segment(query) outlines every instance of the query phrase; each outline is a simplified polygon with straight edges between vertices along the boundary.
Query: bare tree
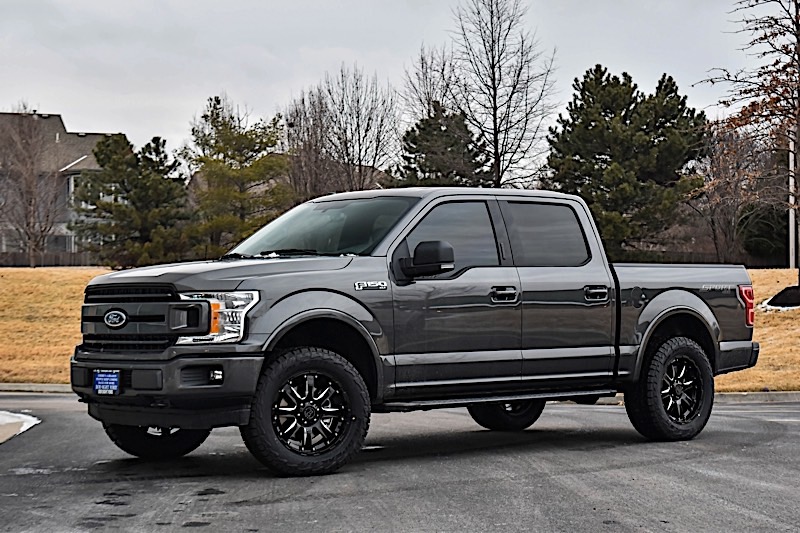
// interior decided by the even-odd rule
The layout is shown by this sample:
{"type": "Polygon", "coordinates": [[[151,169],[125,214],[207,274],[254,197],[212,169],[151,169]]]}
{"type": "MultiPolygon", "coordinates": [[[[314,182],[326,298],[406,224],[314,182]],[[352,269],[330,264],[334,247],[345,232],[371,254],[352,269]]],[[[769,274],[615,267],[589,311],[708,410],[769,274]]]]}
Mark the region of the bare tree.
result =
{"type": "Polygon", "coordinates": [[[0,148],[3,165],[0,171],[0,191],[4,191],[4,205],[0,215],[0,222],[15,233],[23,249],[27,253],[29,266],[34,267],[37,263],[37,256],[45,251],[47,240],[53,233],[59,213],[64,209],[64,197],[60,193],[59,172],[54,168],[48,168],[47,162],[56,161],[52,154],[48,154],[49,145],[39,116],[22,102],[13,114],[7,115],[0,125],[0,148]]]}
{"type": "Polygon", "coordinates": [[[756,130],[721,121],[711,124],[709,133],[706,137],[706,158],[698,170],[704,177],[704,185],[693,192],[688,204],[706,223],[713,241],[718,260],[722,262],[734,262],[742,260],[745,238],[769,210],[781,205],[781,195],[785,193],[782,177],[775,170],[775,161],[770,144],[756,130]]]}
{"type": "Polygon", "coordinates": [[[351,71],[343,64],[338,74],[334,75],[327,74],[321,87],[327,99],[331,115],[327,138],[328,153],[341,167],[344,190],[361,190],[374,186],[382,169],[388,166],[397,143],[397,110],[394,90],[390,86],[380,87],[376,74],[369,78],[355,65],[351,71]]]}
{"type": "Polygon", "coordinates": [[[315,197],[322,194],[343,189],[334,162],[328,152],[327,142],[332,118],[326,94],[319,88],[313,88],[303,92],[286,109],[286,138],[290,155],[289,176],[290,183],[298,199],[303,200],[315,197]]]}
{"type": "Polygon", "coordinates": [[[434,116],[436,104],[447,110],[451,105],[455,77],[452,51],[443,46],[439,48],[428,48],[423,44],[411,68],[405,70],[404,90],[402,95],[405,108],[406,118],[412,123],[434,116]]]}
{"type": "MultiPolygon", "coordinates": [[[[730,90],[720,103],[729,106],[742,105],[734,118],[738,123],[757,128],[763,136],[778,139],[780,147],[794,147],[793,160],[798,161],[798,143],[792,143],[789,139],[800,139],[800,0],[737,0],[733,12],[739,15],[740,32],[750,36],[744,49],[760,63],[756,67],[737,70],[714,68],[705,83],[725,83],[730,90]]],[[[794,198],[794,185],[797,181],[797,172],[793,165],[789,167],[789,190],[784,192],[784,197],[789,196],[790,209],[796,209],[794,198]]],[[[794,226],[794,213],[790,213],[790,225],[794,226]]],[[[790,242],[793,238],[794,228],[790,228],[790,242]]]]}
{"type": "Polygon", "coordinates": [[[751,35],[744,49],[761,62],[759,66],[734,71],[724,68],[711,69],[712,74],[704,83],[725,83],[729,88],[727,95],[720,102],[726,106],[742,105],[735,121],[770,129],[777,127],[785,130],[786,125],[791,125],[800,134],[800,0],[737,0],[733,12],[742,15],[738,22],[741,27],[740,32],[751,35]]]}
{"type": "Polygon", "coordinates": [[[549,56],[543,53],[533,35],[525,29],[527,9],[521,0],[466,0],[465,5],[455,9],[456,24],[454,64],[456,76],[453,93],[455,102],[478,137],[479,144],[485,146],[490,160],[494,186],[515,185],[532,176],[531,166],[545,151],[546,122],[555,108],[550,100],[552,95],[555,50],[549,56]]]}

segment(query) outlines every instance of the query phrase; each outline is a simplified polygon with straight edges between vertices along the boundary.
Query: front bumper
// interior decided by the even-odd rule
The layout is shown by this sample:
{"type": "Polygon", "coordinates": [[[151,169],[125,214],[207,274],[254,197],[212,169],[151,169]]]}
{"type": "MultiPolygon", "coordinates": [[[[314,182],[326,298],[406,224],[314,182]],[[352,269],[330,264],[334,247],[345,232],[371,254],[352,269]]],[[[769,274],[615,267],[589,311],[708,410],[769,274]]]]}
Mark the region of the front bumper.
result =
{"type": "Polygon", "coordinates": [[[720,343],[720,351],[715,374],[717,375],[750,368],[756,365],[760,350],[760,346],[758,342],[744,341],[725,341],[720,343]]]}
{"type": "Polygon", "coordinates": [[[225,426],[244,425],[249,421],[250,406],[257,384],[264,358],[262,354],[244,356],[240,354],[226,357],[186,356],[166,361],[134,361],[71,358],[71,382],[73,391],[89,406],[89,415],[105,423],[201,429],[225,426]],[[120,370],[120,393],[112,396],[97,394],[93,388],[93,371],[97,370],[120,370]]]}

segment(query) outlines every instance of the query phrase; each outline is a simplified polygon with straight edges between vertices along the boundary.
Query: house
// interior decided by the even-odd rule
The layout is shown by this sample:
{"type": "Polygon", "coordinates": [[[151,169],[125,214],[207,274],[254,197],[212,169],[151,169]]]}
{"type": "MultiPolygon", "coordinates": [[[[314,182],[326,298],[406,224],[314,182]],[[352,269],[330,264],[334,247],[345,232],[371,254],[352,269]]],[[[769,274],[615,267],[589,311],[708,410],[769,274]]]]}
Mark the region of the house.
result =
{"type": "Polygon", "coordinates": [[[26,247],[19,237],[21,195],[15,190],[15,182],[8,178],[14,170],[24,169],[30,175],[38,176],[37,194],[43,206],[38,216],[46,220],[41,225],[50,229],[42,253],[74,253],[78,251],[74,234],[69,230],[68,224],[75,217],[71,207],[71,200],[81,173],[100,169],[92,153],[98,141],[111,134],[74,132],[67,131],[61,115],[44,114],[33,111],[18,113],[0,113],[0,207],[0,253],[26,252],[26,247]]]}

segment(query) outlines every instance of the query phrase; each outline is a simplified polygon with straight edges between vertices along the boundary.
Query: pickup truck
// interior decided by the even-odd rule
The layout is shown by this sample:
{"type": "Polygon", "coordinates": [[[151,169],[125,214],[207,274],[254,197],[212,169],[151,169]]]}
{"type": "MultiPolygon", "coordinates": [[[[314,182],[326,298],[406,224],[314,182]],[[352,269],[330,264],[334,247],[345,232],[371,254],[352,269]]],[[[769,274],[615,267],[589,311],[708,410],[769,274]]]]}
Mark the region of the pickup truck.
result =
{"type": "Polygon", "coordinates": [[[88,284],[82,309],[82,341],[71,360],[71,386],[119,449],[145,459],[162,460],[185,455],[200,446],[214,427],[238,426],[248,450],[269,469],[281,475],[312,475],[333,472],[352,458],[364,445],[371,414],[463,406],[480,426],[497,431],[523,431],[538,419],[549,399],[589,403],[621,391],[632,426],[648,440],[691,440],[707,425],[714,400],[714,376],[755,366],[760,346],[752,341],[754,306],[750,277],[742,266],[610,264],[587,206],[579,197],[542,191],[447,188],[411,188],[333,194],[301,204],[256,232],[220,259],[124,270],[97,277],[88,284]]]}

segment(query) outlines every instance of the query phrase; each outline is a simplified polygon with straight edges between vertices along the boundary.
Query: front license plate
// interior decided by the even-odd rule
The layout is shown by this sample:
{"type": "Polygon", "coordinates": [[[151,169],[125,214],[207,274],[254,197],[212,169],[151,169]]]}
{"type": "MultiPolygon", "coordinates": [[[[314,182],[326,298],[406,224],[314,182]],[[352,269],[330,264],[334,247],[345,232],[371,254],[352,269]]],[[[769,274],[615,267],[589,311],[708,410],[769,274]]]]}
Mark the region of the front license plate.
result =
{"type": "Polygon", "coordinates": [[[99,395],[118,395],[120,392],[120,370],[105,370],[95,369],[94,372],[93,388],[95,393],[99,395]]]}

